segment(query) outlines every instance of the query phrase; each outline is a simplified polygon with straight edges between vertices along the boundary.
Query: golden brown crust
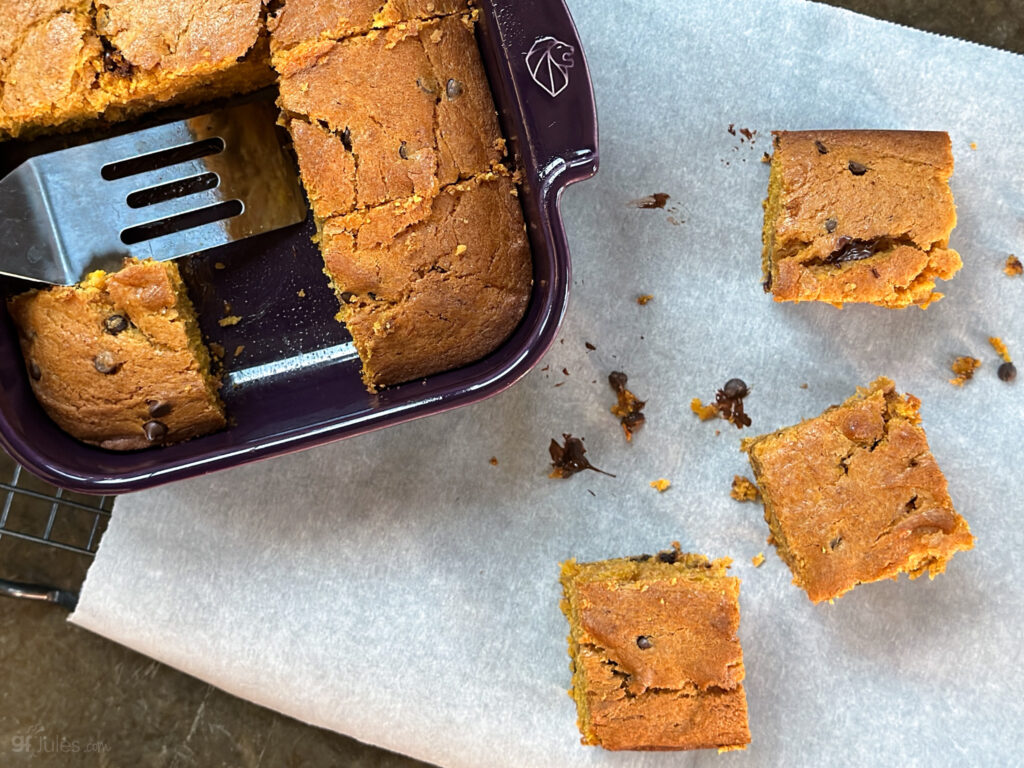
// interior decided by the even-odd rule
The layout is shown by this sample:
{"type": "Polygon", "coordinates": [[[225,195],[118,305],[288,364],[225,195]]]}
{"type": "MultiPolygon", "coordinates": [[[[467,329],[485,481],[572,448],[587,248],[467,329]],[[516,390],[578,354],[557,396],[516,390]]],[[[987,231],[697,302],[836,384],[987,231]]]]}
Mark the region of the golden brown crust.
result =
{"type": "Polygon", "coordinates": [[[80,440],[114,450],[128,450],[178,442],[222,428],[226,423],[217,391],[219,384],[209,373],[209,359],[200,338],[193,311],[174,263],[129,262],[123,270],[110,275],[93,275],[81,286],[28,292],[12,299],[8,305],[17,326],[31,384],[40,404],[60,427],[80,440]]]}
{"type": "Polygon", "coordinates": [[[954,167],[949,135],[939,132],[881,131],[804,131],[773,133],[775,144],[763,234],[763,256],[766,284],[777,301],[865,302],[893,308],[928,304],[942,295],[934,292],[936,279],[949,279],[963,265],[958,254],[947,247],[949,235],[956,223],[956,212],[948,182],[954,167]]]}
{"type": "Polygon", "coordinates": [[[114,120],[167,104],[204,100],[260,88],[273,80],[263,33],[262,0],[106,0],[98,3],[49,0],[37,3],[15,0],[18,6],[0,40],[0,135],[16,136],[48,129],[67,129],[98,118],[114,120]]]}
{"type": "Polygon", "coordinates": [[[803,588],[813,602],[835,599],[858,584],[896,577],[904,571],[913,579],[923,574],[938,575],[955,552],[972,548],[974,542],[965,520],[954,510],[945,479],[931,453],[918,417],[919,401],[911,395],[898,395],[891,380],[880,378],[842,404],[797,425],[750,440],[745,444],[764,503],[773,543],[792,570],[795,583],[803,588]]]}
{"type": "Polygon", "coordinates": [[[510,335],[526,310],[532,284],[530,252],[522,216],[512,181],[506,176],[486,175],[472,181],[447,187],[435,198],[407,205],[398,203],[327,221],[324,227],[322,245],[327,271],[343,299],[343,316],[364,364],[364,381],[372,389],[464,365],[489,353],[510,335]]]}
{"type": "Polygon", "coordinates": [[[276,51],[290,48],[298,44],[326,40],[338,40],[406,22],[467,11],[471,3],[467,0],[288,0],[267,23],[272,35],[272,48],[276,51]]]}
{"type": "MultiPolygon", "coordinates": [[[[275,65],[281,75],[279,104],[288,116],[326,129],[321,144],[332,136],[351,154],[357,208],[366,208],[416,195],[431,196],[442,186],[487,171],[504,157],[505,149],[489,87],[478,55],[471,17],[450,17],[342,40],[309,45],[275,57],[275,65]]],[[[311,186],[327,186],[322,173],[330,174],[330,168],[318,168],[307,161],[300,170],[311,186]]],[[[316,211],[319,217],[349,212],[336,210],[327,214],[316,211]]]]}
{"type": "Polygon", "coordinates": [[[675,550],[648,559],[630,558],[583,564],[571,560],[562,564],[563,609],[570,623],[570,651],[573,673],[573,696],[577,702],[583,742],[612,750],[633,749],[656,750],[713,748],[741,748],[749,742],[742,653],[737,635],[739,579],[727,576],[728,560],[711,561],[699,555],[682,554],[675,550]]]}

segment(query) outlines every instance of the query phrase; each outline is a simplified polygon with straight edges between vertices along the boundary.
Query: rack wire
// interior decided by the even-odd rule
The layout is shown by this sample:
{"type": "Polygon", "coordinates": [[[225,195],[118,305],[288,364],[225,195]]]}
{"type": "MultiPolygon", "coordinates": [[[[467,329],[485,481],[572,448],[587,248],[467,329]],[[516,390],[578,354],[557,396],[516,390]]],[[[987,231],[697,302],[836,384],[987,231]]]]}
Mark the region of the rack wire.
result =
{"type": "Polygon", "coordinates": [[[95,554],[110,515],[114,497],[102,496],[94,500],[85,496],[68,497],[63,489],[47,486],[26,473],[20,465],[14,463],[9,482],[0,482],[0,493],[6,494],[0,511],[0,538],[10,537],[91,557],[95,554]]]}

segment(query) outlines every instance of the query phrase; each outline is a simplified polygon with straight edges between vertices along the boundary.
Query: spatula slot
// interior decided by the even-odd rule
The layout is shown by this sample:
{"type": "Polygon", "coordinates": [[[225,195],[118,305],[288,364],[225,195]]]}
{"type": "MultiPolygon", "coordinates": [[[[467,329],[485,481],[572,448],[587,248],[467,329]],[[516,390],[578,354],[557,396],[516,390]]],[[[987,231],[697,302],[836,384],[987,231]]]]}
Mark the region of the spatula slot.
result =
{"type": "Polygon", "coordinates": [[[122,160],[102,166],[101,177],[108,181],[112,181],[217,154],[225,149],[225,142],[217,136],[203,140],[122,160]]]}
{"type": "Polygon", "coordinates": [[[234,199],[188,212],[142,224],[126,229],[120,235],[121,241],[127,245],[131,245],[181,231],[194,228],[240,215],[245,210],[241,201],[234,199]]]}
{"type": "Polygon", "coordinates": [[[183,197],[216,188],[220,182],[218,175],[211,172],[198,175],[139,190],[128,195],[126,201],[129,207],[135,209],[146,207],[169,200],[183,197]]]}

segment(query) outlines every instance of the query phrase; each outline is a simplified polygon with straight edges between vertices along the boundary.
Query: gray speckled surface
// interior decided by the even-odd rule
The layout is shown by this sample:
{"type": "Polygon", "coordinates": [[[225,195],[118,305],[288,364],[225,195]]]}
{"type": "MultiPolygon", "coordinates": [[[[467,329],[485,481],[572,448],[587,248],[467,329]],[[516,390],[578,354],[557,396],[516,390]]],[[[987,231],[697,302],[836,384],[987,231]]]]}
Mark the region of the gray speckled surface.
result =
{"type": "MultiPolygon", "coordinates": [[[[138,766],[302,766],[340,765],[400,768],[418,763],[303,724],[240,700],[132,652],[66,624],[60,609],[0,599],[0,766],[28,764],[138,766]],[[57,752],[63,738],[65,747],[79,752],[57,752]]],[[[969,4],[948,0],[834,0],[831,4],[909,25],[1024,53],[1024,5],[1018,0],[978,0],[969,4]]],[[[0,540],[0,577],[42,581],[76,588],[83,578],[89,560],[5,538],[0,540]]],[[[0,477],[10,474],[8,464],[0,459],[0,477]]]]}

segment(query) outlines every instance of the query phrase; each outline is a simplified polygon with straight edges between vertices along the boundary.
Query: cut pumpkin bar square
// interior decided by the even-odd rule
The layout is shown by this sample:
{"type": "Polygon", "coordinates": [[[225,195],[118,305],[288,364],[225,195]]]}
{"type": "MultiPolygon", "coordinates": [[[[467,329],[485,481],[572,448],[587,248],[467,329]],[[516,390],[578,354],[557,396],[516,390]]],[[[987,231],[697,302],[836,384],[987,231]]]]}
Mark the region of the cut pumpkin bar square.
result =
{"type": "Polygon", "coordinates": [[[949,135],[939,132],[865,130],[774,132],[769,189],[765,207],[762,256],[765,289],[778,301],[818,301],[840,306],[846,303],[868,303],[890,308],[925,307],[943,295],[935,291],[937,279],[949,280],[962,266],[961,257],[947,245],[956,221],[956,211],[949,183],[954,167],[949,135]]]}
{"type": "Polygon", "coordinates": [[[711,560],[701,555],[682,553],[677,547],[657,554],[585,563],[568,560],[561,565],[562,609],[570,623],[569,647],[572,687],[583,743],[613,750],[743,749],[750,743],[742,651],[737,634],[739,623],[739,579],[728,575],[729,559],[711,560]]]}
{"type": "Polygon", "coordinates": [[[845,401],[820,415],[774,433],[750,439],[744,444],[764,503],[765,517],[778,553],[791,569],[794,583],[803,588],[812,602],[832,601],[860,584],[898,577],[903,572],[913,579],[927,573],[931,578],[943,572],[955,553],[973,548],[973,538],[965,520],[954,510],[945,478],[930,449],[919,416],[920,401],[912,395],[899,395],[890,379],[880,378],[845,401]]]}

